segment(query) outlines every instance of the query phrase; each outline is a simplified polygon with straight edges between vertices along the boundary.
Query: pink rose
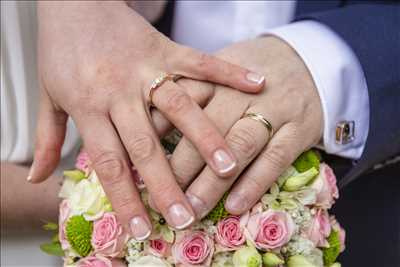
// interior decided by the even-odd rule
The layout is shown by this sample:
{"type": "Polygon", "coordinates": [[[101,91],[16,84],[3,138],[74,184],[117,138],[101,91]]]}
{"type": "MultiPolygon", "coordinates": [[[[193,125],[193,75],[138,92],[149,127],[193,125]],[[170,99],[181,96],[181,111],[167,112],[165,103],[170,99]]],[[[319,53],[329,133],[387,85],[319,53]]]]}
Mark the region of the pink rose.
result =
{"type": "Polygon", "coordinates": [[[58,219],[59,225],[59,232],[58,234],[62,249],[65,250],[69,248],[70,247],[69,242],[68,242],[66,237],[65,230],[66,224],[70,216],[70,213],[71,211],[67,200],[63,200],[60,204],[59,209],[59,221],[58,219]]]}
{"type": "Polygon", "coordinates": [[[79,154],[76,160],[75,167],[80,170],[84,172],[87,176],[92,170],[91,163],[88,153],[82,150],[79,154]]]}
{"type": "Polygon", "coordinates": [[[338,231],[339,232],[340,246],[340,252],[343,252],[345,249],[345,241],[346,233],[345,231],[337,221],[335,217],[333,216],[330,217],[330,222],[331,226],[334,231],[338,231]]]}
{"type": "Polygon", "coordinates": [[[337,182],[336,177],[331,168],[326,164],[322,163],[320,166],[320,170],[319,174],[311,186],[311,188],[315,189],[317,193],[316,205],[321,207],[324,209],[329,209],[333,205],[335,201],[339,196],[339,192],[337,186],[337,182]]]}
{"type": "Polygon", "coordinates": [[[315,246],[320,247],[326,247],[329,245],[326,239],[330,234],[331,230],[331,226],[328,214],[325,210],[318,210],[311,222],[310,226],[306,229],[306,233],[307,238],[313,242],[315,246]]]}
{"type": "Polygon", "coordinates": [[[217,227],[217,231],[215,235],[215,238],[218,244],[220,245],[228,251],[236,249],[245,243],[245,237],[243,233],[243,230],[240,225],[240,216],[230,216],[218,222],[217,227]]]}
{"type": "Polygon", "coordinates": [[[171,244],[165,241],[165,240],[161,238],[159,239],[150,240],[149,243],[148,253],[158,257],[164,257],[164,258],[168,257],[171,251],[171,244]]]}
{"type": "Polygon", "coordinates": [[[101,218],[94,222],[91,242],[96,254],[112,257],[117,257],[120,253],[123,247],[125,241],[124,238],[122,226],[118,223],[115,214],[110,212],[104,214],[101,218]]]}
{"type": "Polygon", "coordinates": [[[172,253],[176,264],[180,264],[187,267],[196,266],[210,266],[211,261],[214,250],[214,243],[212,239],[206,233],[198,231],[194,232],[187,231],[183,232],[178,232],[176,237],[176,241],[172,249],[172,253]]]}
{"type": "Polygon", "coordinates": [[[259,249],[264,250],[270,250],[281,247],[287,243],[291,238],[293,234],[295,229],[295,225],[291,217],[287,213],[279,211],[267,210],[267,211],[251,214],[248,220],[245,231],[246,237],[259,249]]]}
{"type": "Polygon", "coordinates": [[[126,264],[119,260],[113,260],[100,256],[96,255],[98,256],[89,256],[80,260],[77,264],[77,267],[126,267],[126,264]]]}

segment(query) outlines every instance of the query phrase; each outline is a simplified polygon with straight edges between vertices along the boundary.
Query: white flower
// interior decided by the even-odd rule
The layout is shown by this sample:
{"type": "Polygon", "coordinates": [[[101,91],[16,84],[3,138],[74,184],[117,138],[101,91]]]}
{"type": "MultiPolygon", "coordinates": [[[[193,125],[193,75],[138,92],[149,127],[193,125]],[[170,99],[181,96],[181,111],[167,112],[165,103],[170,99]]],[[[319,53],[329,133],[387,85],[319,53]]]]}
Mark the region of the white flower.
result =
{"type": "Polygon", "coordinates": [[[143,256],[143,246],[144,242],[137,241],[134,239],[130,239],[127,244],[127,254],[125,258],[128,262],[129,263],[133,263],[143,256]]]}
{"type": "Polygon", "coordinates": [[[84,179],[78,182],[73,188],[73,192],[71,192],[68,198],[69,203],[71,207],[72,213],[76,215],[83,215],[86,219],[91,221],[95,220],[99,218],[107,211],[111,211],[111,206],[99,181],[95,172],[93,171],[88,179],[84,179]]]}
{"type": "Polygon", "coordinates": [[[61,198],[65,198],[63,199],[69,198],[74,191],[77,183],[72,179],[67,177],[64,181],[62,185],[61,189],[58,195],[61,198]]]}
{"type": "Polygon", "coordinates": [[[146,255],[148,256],[143,256],[136,260],[135,262],[129,263],[128,267],[171,267],[171,265],[167,262],[157,257],[150,255],[146,255]]]}
{"type": "Polygon", "coordinates": [[[223,252],[215,254],[212,262],[211,267],[233,267],[233,252],[223,252]]]}

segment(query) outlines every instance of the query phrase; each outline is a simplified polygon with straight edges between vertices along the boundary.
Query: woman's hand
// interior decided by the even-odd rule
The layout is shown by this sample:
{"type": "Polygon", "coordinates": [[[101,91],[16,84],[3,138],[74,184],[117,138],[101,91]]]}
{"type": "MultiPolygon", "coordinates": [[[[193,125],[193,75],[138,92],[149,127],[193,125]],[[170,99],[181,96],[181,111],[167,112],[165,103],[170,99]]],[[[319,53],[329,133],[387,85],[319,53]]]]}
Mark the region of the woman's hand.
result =
{"type": "MultiPolygon", "coordinates": [[[[131,176],[131,162],[135,165],[145,182],[151,195],[170,225],[179,229],[188,226],[193,220],[193,212],[183,193],[177,184],[151,122],[148,105],[150,84],[162,73],[178,74],[196,79],[225,84],[249,92],[258,92],[265,85],[263,77],[239,67],[173,43],[156,30],[122,1],[54,2],[38,3],[39,31],[39,75],[41,87],[41,102],[34,162],[28,179],[34,183],[44,180],[54,169],[59,159],[68,115],[72,117],[79,130],[97,173],[110,200],[122,223],[131,223],[133,234],[137,239],[146,238],[150,233],[150,222],[131,176]]],[[[178,84],[168,81],[155,91],[152,101],[156,107],[191,140],[206,161],[219,176],[227,176],[236,169],[236,160],[220,133],[192,98],[178,84]]]]}
{"type": "MultiPolygon", "coordinates": [[[[222,196],[234,184],[227,199],[225,206],[231,214],[241,214],[252,206],[265,192],[276,179],[296,158],[303,151],[317,144],[321,139],[323,122],[321,105],[319,97],[311,76],[301,58],[282,40],[272,37],[265,37],[236,44],[221,51],[218,55],[224,59],[258,71],[268,77],[268,84],[265,90],[260,94],[255,95],[245,94],[227,89],[219,88],[215,91],[215,95],[204,109],[209,118],[217,125],[238,161],[238,169],[232,176],[222,179],[216,176],[209,167],[205,167],[201,156],[186,138],[182,139],[175,150],[171,159],[171,164],[181,186],[187,189],[186,193],[198,217],[202,217],[208,213],[222,196]],[[258,113],[272,124],[275,132],[272,138],[267,128],[259,121],[241,117],[247,113],[258,113]]],[[[203,84],[207,89],[210,84],[203,84]]]]}

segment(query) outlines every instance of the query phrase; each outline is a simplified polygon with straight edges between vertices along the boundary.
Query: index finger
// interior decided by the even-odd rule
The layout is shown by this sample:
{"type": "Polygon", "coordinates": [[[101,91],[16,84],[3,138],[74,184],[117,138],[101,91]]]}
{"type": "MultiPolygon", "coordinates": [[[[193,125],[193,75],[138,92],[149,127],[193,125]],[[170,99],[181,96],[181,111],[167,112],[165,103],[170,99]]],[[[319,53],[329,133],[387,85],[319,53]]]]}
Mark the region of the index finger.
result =
{"type": "Polygon", "coordinates": [[[215,56],[194,50],[194,49],[182,46],[178,46],[176,52],[179,56],[170,58],[175,61],[168,65],[174,66],[173,71],[186,77],[189,77],[194,79],[203,80],[225,85],[247,93],[258,93],[264,89],[265,83],[265,77],[258,73],[234,64],[228,62],[218,58],[215,56]]]}

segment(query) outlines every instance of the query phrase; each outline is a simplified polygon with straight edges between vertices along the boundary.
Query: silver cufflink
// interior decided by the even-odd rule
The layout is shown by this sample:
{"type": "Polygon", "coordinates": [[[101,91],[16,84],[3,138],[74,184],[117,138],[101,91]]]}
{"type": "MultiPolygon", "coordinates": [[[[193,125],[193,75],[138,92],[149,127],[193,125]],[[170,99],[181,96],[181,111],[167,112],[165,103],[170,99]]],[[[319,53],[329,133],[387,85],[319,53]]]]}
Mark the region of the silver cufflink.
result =
{"type": "Polygon", "coordinates": [[[336,128],[335,139],[337,144],[346,144],[352,142],[355,138],[355,122],[353,121],[342,121],[338,123],[337,122],[336,128]]]}

